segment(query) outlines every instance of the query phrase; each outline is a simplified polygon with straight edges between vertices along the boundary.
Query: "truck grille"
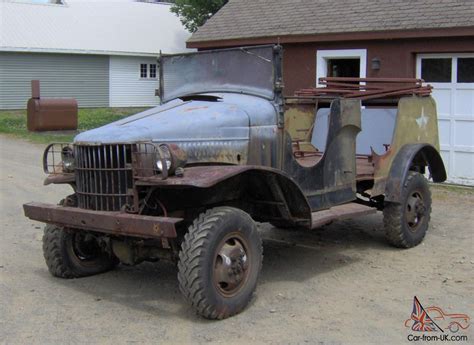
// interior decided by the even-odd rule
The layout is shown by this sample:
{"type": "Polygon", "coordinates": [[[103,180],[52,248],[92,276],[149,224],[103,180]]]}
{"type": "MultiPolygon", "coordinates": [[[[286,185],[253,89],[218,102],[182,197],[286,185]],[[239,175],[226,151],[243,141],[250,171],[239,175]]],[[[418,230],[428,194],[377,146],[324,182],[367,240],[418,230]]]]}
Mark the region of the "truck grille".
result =
{"type": "Polygon", "coordinates": [[[131,204],[133,183],[131,161],[131,146],[122,144],[94,145],[75,145],[76,192],[78,197],[78,206],[85,209],[111,211],[119,211],[125,204],[131,204]]]}

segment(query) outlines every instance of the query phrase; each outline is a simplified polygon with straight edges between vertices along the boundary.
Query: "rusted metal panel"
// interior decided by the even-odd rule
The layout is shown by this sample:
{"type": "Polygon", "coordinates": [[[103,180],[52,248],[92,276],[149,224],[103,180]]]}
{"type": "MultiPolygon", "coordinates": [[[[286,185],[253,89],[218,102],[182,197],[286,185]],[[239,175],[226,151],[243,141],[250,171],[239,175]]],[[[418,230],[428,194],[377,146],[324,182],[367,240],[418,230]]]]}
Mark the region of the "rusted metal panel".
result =
{"type": "Polygon", "coordinates": [[[313,229],[329,223],[335,220],[342,220],[347,219],[353,217],[366,215],[376,213],[377,209],[375,208],[355,203],[347,203],[349,204],[340,205],[332,207],[328,209],[312,213],[312,219],[311,228],[313,229]]]}
{"type": "Polygon", "coordinates": [[[402,199],[403,183],[406,179],[409,171],[413,164],[424,165],[428,165],[431,177],[432,177],[434,182],[442,182],[446,180],[447,175],[440,155],[436,148],[429,144],[417,143],[419,144],[406,144],[399,150],[391,165],[389,175],[386,181],[384,195],[385,193],[385,201],[398,202],[402,199]]]}
{"type": "Polygon", "coordinates": [[[57,224],[64,227],[88,230],[106,233],[114,235],[129,236],[149,238],[176,238],[176,233],[175,225],[183,218],[157,217],[117,212],[111,212],[87,210],[79,208],[62,206],[40,203],[28,203],[23,205],[25,216],[33,220],[48,223],[57,224]]]}
{"type": "Polygon", "coordinates": [[[262,171],[271,172],[280,175],[286,175],[278,170],[273,168],[257,166],[250,166],[203,166],[189,167],[185,168],[183,177],[172,176],[165,180],[158,176],[138,178],[136,182],[137,186],[149,185],[165,187],[181,186],[186,187],[208,188],[213,186],[232,177],[248,171],[262,171]]]}
{"type": "MultiPolygon", "coordinates": [[[[333,205],[356,200],[356,157],[355,146],[356,136],[361,128],[361,104],[359,100],[343,99],[336,99],[331,103],[329,133],[328,131],[326,148],[322,158],[313,166],[309,167],[300,165],[294,154],[292,139],[287,131],[284,158],[284,171],[295,180],[306,196],[313,211],[327,208],[333,205]]],[[[295,112],[299,109],[291,107],[295,112]]]]}
{"type": "Polygon", "coordinates": [[[397,154],[405,144],[417,144],[421,143],[431,145],[439,151],[438,123],[437,119],[436,104],[434,100],[431,96],[425,97],[411,96],[413,97],[404,97],[399,100],[394,134],[390,145],[386,153],[378,156],[375,152],[372,154],[375,168],[374,175],[374,186],[371,192],[372,196],[383,195],[385,192],[385,185],[393,162],[397,154]]]}
{"type": "Polygon", "coordinates": [[[77,129],[78,121],[78,109],[77,100],[70,98],[67,99],[63,98],[40,98],[40,89],[38,80],[32,80],[32,98],[29,99],[27,105],[27,127],[29,131],[65,130],[73,130],[77,129]]]}
{"type": "MultiPolygon", "coordinates": [[[[275,125],[273,126],[256,126],[250,128],[250,140],[248,146],[248,154],[247,165],[253,165],[264,166],[276,168],[281,168],[281,159],[282,157],[280,153],[282,149],[281,144],[284,130],[275,125]]],[[[245,164],[243,159],[238,163],[245,164]]]]}
{"type": "Polygon", "coordinates": [[[284,127],[290,136],[295,147],[295,151],[302,152],[314,152],[316,151],[315,147],[311,144],[311,135],[315,121],[315,118],[317,106],[317,101],[314,102],[306,103],[305,102],[289,104],[286,105],[284,120],[284,127]]]}

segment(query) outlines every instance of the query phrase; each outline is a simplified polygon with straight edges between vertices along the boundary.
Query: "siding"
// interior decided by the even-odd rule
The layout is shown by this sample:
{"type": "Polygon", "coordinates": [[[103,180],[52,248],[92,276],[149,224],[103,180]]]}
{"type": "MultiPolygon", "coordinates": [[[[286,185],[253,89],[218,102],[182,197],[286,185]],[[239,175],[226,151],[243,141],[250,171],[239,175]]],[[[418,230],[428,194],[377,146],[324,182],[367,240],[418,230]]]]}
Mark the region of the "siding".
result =
{"type": "Polygon", "coordinates": [[[157,64],[157,58],[140,57],[110,56],[110,107],[116,107],[139,106],[154,106],[159,104],[159,99],[155,95],[155,89],[159,87],[157,79],[140,79],[140,64],[144,63],[149,64],[157,64]]]}
{"type": "Polygon", "coordinates": [[[24,109],[28,100],[31,96],[31,87],[30,80],[39,79],[41,83],[41,97],[75,97],[80,107],[109,107],[109,56],[58,54],[28,53],[18,53],[0,52],[0,109],[24,109]]]}
{"type": "Polygon", "coordinates": [[[433,53],[474,52],[474,40],[470,37],[459,37],[445,38],[434,38],[387,40],[381,40],[350,42],[310,42],[303,44],[283,44],[284,49],[283,66],[284,91],[285,95],[292,96],[297,89],[312,87],[316,86],[316,58],[318,50],[353,49],[367,49],[367,77],[379,77],[383,78],[398,77],[415,78],[416,53],[433,53]],[[379,70],[372,70],[371,65],[372,58],[377,58],[381,61],[379,70]]]}

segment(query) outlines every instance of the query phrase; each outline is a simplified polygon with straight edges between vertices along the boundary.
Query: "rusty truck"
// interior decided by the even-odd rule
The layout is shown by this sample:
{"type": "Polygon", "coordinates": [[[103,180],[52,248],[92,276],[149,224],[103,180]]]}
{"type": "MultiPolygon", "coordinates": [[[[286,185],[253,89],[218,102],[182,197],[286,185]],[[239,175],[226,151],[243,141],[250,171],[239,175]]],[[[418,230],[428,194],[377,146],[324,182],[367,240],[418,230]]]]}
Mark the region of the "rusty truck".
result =
{"type": "Polygon", "coordinates": [[[44,151],[43,166],[47,175],[45,184],[70,184],[72,192],[57,204],[33,202],[24,205],[25,216],[46,223],[43,240],[44,257],[51,275],[62,278],[77,278],[105,272],[120,264],[133,265],[144,261],[169,260],[177,264],[179,289],[199,315],[211,319],[223,319],[241,312],[251,300],[262,265],[263,249],[256,222],[268,222],[277,227],[314,229],[335,220],[382,212],[388,242],[397,247],[406,248],[414,247],[422,241],[429,226],[431,203],[428,179],[440,183],[447,178],[439,150],[436,105],[427,88],[411,80],[386,80],[378,84],[373,80],[328,80],[325,89],[303,90],[297,95],[285,96],[282,74],[282,47],[270,45],[159,56],[159,93],[161,105],[98,128],[78,134],[72,143],[53,143],[44,151]],[[410,84],[393,89],[401,82],[410,84]]]}

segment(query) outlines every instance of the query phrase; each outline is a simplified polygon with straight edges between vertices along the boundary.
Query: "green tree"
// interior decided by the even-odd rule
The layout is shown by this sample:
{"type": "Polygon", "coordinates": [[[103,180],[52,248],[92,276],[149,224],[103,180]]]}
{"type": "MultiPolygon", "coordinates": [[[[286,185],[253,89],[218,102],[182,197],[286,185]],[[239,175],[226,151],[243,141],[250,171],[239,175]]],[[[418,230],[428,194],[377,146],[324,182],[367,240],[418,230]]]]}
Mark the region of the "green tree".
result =
{"type": "Polygon", "coordinates": [[[227,0],[175,0],[175,3],[171,6],[171,11],[179,16],[181,21],[186,28],[191,32],[195,32],[199,26],[203,25],[204,23],[224,5],[229,1],[227,0]]]}

